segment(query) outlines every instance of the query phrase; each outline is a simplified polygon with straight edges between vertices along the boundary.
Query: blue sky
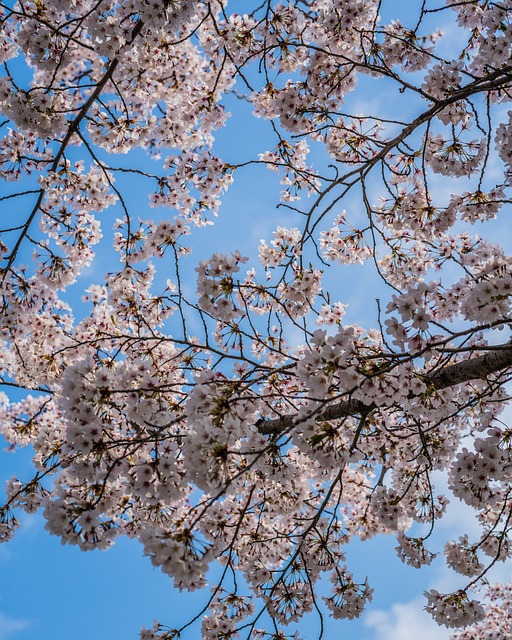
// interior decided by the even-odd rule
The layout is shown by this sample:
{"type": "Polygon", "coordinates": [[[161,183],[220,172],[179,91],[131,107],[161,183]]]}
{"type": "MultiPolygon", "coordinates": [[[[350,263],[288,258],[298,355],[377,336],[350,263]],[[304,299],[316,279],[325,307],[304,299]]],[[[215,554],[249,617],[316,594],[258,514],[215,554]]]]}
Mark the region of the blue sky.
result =
{"type": "MultiPolygon", "coordinates": [[[[81,552],[77,548],[63,545],[44,530],[44,522],[40,514],[23,517],[23,526],[13,541],[0,547],[0,640],[128,640],[136,637],[140,626],[150,626],[155,618],[170,625],[182,623],[195,614],[205,598],[205,593],[183,594],[172,588],[172,583],[142,555],[142,547],[135,541],[121,539],[107,552],[81,552]]],[[[345,637],[360,640],[404,640],[415,636],[425,640],[447,640],[449,634],[435,625],[421,610],[424,601],[417,599],[425,588],[451,589],[463,584],[463,580],[454,579],[438,558],[430,569],[416,571],[403,565],[396,557],[393,538],[379,537],[371,542],[349,544],[347,553],[350,569],[361,582],[368,575],[375,592],[371,610],[359,621],[337,623],[327,619],[326,638],[345,637]]],[[[255,259],[259,238],[269,239],[277,225],[294,226],[298,221],[284,209],[274,209],[281,188],[272,172],[261,167],[237,172],[234,184],[225,198],[218,224],[196,232],[189,238],[194,253],[186,259],[190,276],[187,284],[195,290],[192,275],[197,262],[214,251],[228,252],[238,248],[255,259]]],[[[233,98],[228,104],[234,115],[226,130],[218,135],[217,153],[228,162],[242,161],[272,147],[275,142],[264,123],[252,120],[248,106],[233,98]]],[[[340,281],[340,271],[333,266],[326,278],[334,289],[333,298],[351,302],[346,320],[372,326],[376,312],[374,298],[387,296],[375,272],[364,267],[355,267],[340,281]]],[[[451,504],[446,522],[442,524],[431,548],[439,551],[441,542],[463,533],[466,526],[475,527],[466,509],[457,504],[451,504]]],[[[2,451],[0,455],[1,476],[6,479],[15,473],[22,479],[30,478],[30,451],[20,451],[13,454],[2,451]]],[[[101,282],[106,271],[116,266],[102,255],[102,260],[85,271],[71,290],[72,301],[77,303],[88,284],[101,282]]],[[[118,184],[137,216],[157,218],[163,211],[147,209],[144,192],[128,180],[119,179],[118,184]]],[[[357,111],[393,109],[393,104],[368,89],[364,78],[350,105],[357,111]]],[[[304,637],[312,638],[319,627],[314,617],[299,626],[304,637]]],[[[109,210],[103,214],[104,228],[108,229],[118,212],[109,210]]],[[[391,3],[407,15],[410,2],[391,3]]],[[[496,236],[502,235],[505,227],[497,223],[492,230],[496,236]]],[[[356,198],[350,198],[344,206],[361,207],[356,198]]],[[[325,157],[314,151],[315,163],[326,163],[325,157]]],[[[185,638],[199,638],[197,626],[185,638]]],[[[507,569],[498,566],[497,575],[506,575],[507,569]]],[[[410,113],[401,114],[405,119],[416,107],[410,104],[410,113]]]]}

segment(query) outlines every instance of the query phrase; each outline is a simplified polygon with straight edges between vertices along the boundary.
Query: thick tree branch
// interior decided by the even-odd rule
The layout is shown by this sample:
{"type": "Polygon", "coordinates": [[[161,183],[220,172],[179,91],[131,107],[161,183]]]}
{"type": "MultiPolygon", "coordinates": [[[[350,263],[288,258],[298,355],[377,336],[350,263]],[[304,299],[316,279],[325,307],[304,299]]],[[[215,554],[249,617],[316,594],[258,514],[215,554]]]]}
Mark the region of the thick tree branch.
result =
{"type": "MultiPolygon", "coordinates": [[[[455,386],[462,383],[478,379],[484,379],[489,375],[512,367],[512,345],[508,343],[491,349],[479,357],[472,358],[447,366],[435,373],[426,373],[422,377],[426,384],[431,388],[439,390],[455,386]]],[[[332,420],[358,414],[369,413],[378,407],[375,403],[366,404],[359,400],[349,399],[331,405],[317,415],[317,421],[332,420]]],[[[296,420],[296,415],[287,415],[276,419],[258,421],[258,427],[260,432],[265,435],[277,435],[292,428],[296,420]]],[[[415,396],[411,394],[411,398],[415,396]]]]}

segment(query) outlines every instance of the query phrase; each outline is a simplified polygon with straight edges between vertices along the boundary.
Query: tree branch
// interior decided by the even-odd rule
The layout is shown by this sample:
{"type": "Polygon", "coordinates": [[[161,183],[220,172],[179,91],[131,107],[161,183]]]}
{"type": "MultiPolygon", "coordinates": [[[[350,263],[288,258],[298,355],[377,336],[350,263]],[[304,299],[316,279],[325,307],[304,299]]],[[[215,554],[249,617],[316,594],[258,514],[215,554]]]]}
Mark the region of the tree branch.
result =
{"type": "MultiPolygon", "coordinates": [[[[112,77],[115,70],[119,64],[119,58],[115,57],[109,64],[105,72],[75,118],[70,123],[66,133],[57,151],[49,171],[55,172],[74,133],[78,131],[80,124],[85,117],[90,108],[99,96],[107,83],[112,77]]],[[[21,245],[28,232],[31,225],[41,206],[46,190],[42,188],[38,192],[38,197],[34,206],[9,256],[6,257],[7,263],[5,267],[0,269],[3,274],[3,280],[11,268],[15,260],[21,245]]],[[[144,25],[140,19],[135,25],[132,31],[131,38],[131,43],[139,35],[144,25]]]]}
{"type": "MultiPolygon", "coordinates": [[[[429,388],[439,390],[452,387],[465,382],[478,379],[484,379],[489,375],[512,367],[512,345],[508,343],[493,348],[479,357],[472,358],[447,366],[435,373],[427,373],[421,376],[429,388]]],[[[366,404],[360,400],[350,399],[332,404],[316,416],[317,421],[332,420],[364,413],[368,414],[379,406],[374,403],[366,404]]],[[[277,435],[292,428],[296,420],[296,415],[285,415],[280,418],[269,420],[261,420],[256,423],[261,434],[268,435],[277,435]]],[[[414,398],[414,394],[410,393],[409,397],[414,398]]]]}

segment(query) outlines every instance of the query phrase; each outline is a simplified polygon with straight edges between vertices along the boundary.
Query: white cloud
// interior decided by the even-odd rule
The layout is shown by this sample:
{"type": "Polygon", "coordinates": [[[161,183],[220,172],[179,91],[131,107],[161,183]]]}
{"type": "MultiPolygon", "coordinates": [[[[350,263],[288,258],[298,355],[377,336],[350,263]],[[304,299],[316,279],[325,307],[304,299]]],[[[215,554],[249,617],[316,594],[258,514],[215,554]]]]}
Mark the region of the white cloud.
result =
{"type": "Polygon", "coordinates": [[[0,612],[0,640],[12,640],[17,633],[25,629],[29,626],[29,622],[25,620],[15,619],[8,616],[0,612]]]}
{"type": "Polygon", "coordinates": [[[443,627],[439,627],[423,609],[426,601],[422,598],[417,598],[407,603],[395,603],[390,610],[378,610],[369,612],[364,619],[364,624],[372,630],[373,635],[365,640],[409,640],[413,638],[421,638],[421,640],[450,640],[450,631],[443,627]]]}

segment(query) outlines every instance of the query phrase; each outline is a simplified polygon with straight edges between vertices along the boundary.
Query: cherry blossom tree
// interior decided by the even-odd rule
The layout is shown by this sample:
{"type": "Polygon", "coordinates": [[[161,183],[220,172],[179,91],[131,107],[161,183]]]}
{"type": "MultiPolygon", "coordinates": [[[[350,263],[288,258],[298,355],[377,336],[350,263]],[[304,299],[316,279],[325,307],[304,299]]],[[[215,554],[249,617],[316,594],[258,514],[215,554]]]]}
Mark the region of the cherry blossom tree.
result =
{"type": "MultiPolygon", "coordinates": [[[[511,322],[512,260],[495,232],[509,211],[512,170],[512,0],[447,0],[400,3],[383,0],[303,0],[227,3],[223,0],[21,0],[1,3],[0,170],[4,183],[1,294],[1,432],[11,449],[32,446],[34,474],[31,479],[10,478],[0,516],[0,541],[10,540],[18,525],[17,511],[43,510],[49,532],[84,550],[108,548],[121,534],[140,540],[148,557],[181,589],[211,588],[201,619],[203,638],[297,638],[287,625],[311,611],[336,618],[358,618],[372,597],[371,581],[352,575],[347,542],[386,533],[396,536],[398,558],[414,567],[427,566],[438,551],[428,546],[449,499],[435,488],[433,473],[446,475],[451,497],[473,507],[482,535],[445,541],[445,563],[460,575],[460,589],[450,594],[427,591],[425,606],[439,624],[467,629],[455,632],[458,639],[491,638],[500,614],[510,616],[511,586],[495,586],[481,605],[476,594],[490,567],[512,555],[512,427],[505,421],[512,367],[511,322]],[[194,261],[194,247],[208,224],[223,224],[221,198],[240,173],[271,170],[283,188],[272,228],[250,260],[236,249],[194,261]],[[267,127],[274,143],[242,161],[219,155],[215,131],[230,128],[227,103],[250,109],[257,124],[267,127]],[[378,298],[364,290],[368,313],[360,325],[347,322],[347,300],[328,284],[350,278],[356,268],[376,273],[381,283],[378,298]],[[81,305],[70,292],[86,268],[107,255],[111,237],[117,257],[108,275],[88,288],[81,305]],[[127,177],[144,184],[154,216],[134,209],[119,183],[127,177]],[[357,98],[361,93],[385,96],[388,111],[359,113],[357,98]],[[220,562],[220,579],[211,586],[206,570],[220,562]],[[327,575],[332,591],[323,596],[317,583],[327,575]]],[[[180,637],[173,620],[140,632],[143,639],[180,637]]]]}

